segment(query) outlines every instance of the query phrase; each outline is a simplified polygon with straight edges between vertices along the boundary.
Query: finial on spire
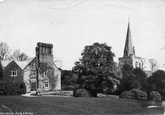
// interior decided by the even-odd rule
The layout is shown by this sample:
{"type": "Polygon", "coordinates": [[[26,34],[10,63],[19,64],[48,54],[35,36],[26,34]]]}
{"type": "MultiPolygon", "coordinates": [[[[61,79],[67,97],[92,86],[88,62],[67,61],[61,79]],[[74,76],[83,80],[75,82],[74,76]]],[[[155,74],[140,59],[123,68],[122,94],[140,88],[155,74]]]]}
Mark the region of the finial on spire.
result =
{"type": "Polygon", "coordinates": [[[130,17],[128,17],[128,23],[130,23],[130,17]]]}

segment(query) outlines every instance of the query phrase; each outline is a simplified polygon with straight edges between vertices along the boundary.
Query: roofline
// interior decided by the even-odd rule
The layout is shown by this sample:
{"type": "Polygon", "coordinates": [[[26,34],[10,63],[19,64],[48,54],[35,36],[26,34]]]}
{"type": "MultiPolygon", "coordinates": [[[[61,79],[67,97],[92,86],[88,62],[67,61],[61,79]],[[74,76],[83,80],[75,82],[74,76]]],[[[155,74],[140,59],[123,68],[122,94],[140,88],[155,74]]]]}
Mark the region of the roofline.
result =
{"type": "MultiPolygon", "coordinates": [[[[1,67],[4,69],[13,61],[15,60],[10,61],[5,67],[1,67]]],[[[7,60],[0,60],[1,65],[2,65],[2,62],[1,61],[5,61],[7,60]]],[[[18,65],[18,64],[17,63],[17,65],[18,65]]]]}
{"type": "Polygon", "coordinates": [[[10,64],[14,62],[15,63],[16,63],[18,67],[22,70],[23,70],[16,62],[15,60],[12,60],[5,68],[9,66],[10,64]]]}
{"type": "Polygon", "coordinates": [[[53,61],[53,63],[57,69],[62,70],[61,68],[57,67],[57,66],[53,61]]]}
{"type": "Polygon", "coordinates": [[[35,56],[23,69],[23,70],[35,59],[37,58],[35,56]]]}

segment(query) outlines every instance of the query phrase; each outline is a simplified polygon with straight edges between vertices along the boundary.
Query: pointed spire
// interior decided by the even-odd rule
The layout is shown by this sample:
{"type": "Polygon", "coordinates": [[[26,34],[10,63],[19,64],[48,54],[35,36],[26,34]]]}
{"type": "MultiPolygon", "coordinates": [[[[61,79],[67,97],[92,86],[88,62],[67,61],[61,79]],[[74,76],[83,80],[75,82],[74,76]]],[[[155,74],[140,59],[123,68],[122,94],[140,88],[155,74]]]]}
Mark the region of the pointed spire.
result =
{"type": "Polygon", "coordinates": [[[130,19],[128,16],[128,25],[126,39],[125,44],[123,57],[128,56],[135,55],[135,51],[133,46],[131,33],[130,24],[130,19]]]}

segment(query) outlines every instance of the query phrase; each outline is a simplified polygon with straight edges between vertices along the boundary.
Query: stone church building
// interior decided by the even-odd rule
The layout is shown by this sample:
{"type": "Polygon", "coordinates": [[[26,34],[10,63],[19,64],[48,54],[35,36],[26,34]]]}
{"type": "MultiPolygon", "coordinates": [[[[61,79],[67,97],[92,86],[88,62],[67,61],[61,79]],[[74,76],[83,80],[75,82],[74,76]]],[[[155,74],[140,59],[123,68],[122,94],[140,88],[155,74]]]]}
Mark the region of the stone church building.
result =
{"type": "Polygon", "coordinates": [[[143,69],[144,63],[142,62],[146,59],[136,56],[135,53],[135,46],[133,44],[132,38],[130,25],[130,21],[128,21],[128,25],[127,30],[126,39],[124,48],[123,57],[120,57],[119,60],[119,67],[122,67],[123,64],[128,64],[132,66],[133,66],[133,68],[139,67],[139,68],[143,69]]]}

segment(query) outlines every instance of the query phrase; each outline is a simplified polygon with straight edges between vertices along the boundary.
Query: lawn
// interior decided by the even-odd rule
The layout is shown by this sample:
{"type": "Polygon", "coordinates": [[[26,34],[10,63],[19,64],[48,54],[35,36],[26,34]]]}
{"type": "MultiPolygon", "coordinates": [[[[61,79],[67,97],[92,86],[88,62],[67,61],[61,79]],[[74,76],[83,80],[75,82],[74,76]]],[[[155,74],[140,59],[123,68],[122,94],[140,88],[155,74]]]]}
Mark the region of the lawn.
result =
{"type": "MultiPolygon", "coordinates": [[[[65,97],[51,97],[45,96],[33,97],[13,96],[0,96],[0,115],[2,115],[6,112],[12,111],[11,112],[16,114],[17,113],[15,112],[20,113],[16,115],[26,115],[30,115],[30,113],[33,113],[33,115],[69,115],[67,114],[74,115],[85,115],[83,114],[90,115],[94,114],[101,115],[106,115],[104,114],[111,115],[121,115],[125,114],[136,115],[152,115],[150,114],[157,115],[163,115],[164,110],[162,109],[164,108],[154,109],[149,109],[145,106],[152,102],[146,101],[142,101],[126,99],[122,99],[114,98],[109,96],[104,98],[85,98],[65,97]],[[23,112],[27,112],[25,113],[23,114],[23,112]]],[[[161,106],[161,103],[157,103],[160,104],[161,106]]]]}

